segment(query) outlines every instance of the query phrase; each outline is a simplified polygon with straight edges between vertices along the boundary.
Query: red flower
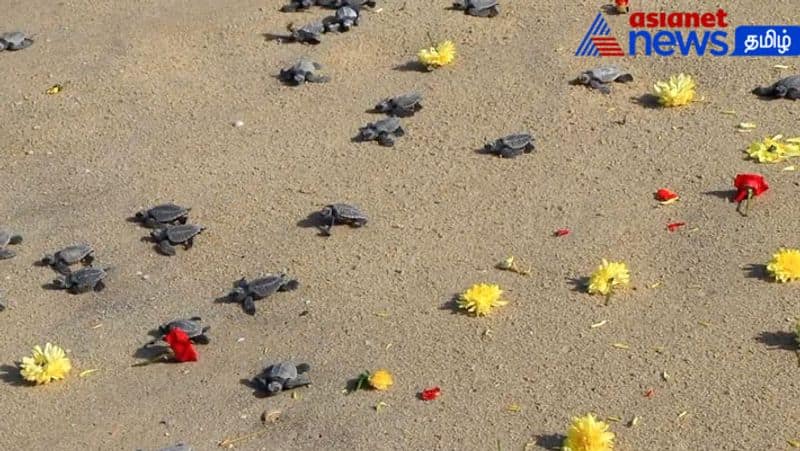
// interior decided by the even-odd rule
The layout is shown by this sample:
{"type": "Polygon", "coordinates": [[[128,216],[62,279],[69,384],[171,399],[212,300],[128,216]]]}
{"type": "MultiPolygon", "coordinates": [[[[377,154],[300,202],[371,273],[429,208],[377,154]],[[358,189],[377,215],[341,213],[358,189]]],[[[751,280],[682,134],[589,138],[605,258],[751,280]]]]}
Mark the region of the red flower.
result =
{"type": "Polygon", "coordinates": [[[434,387],[427,389],[423,390],[419,395],[421,400],[426,401],[435,400],[441,393],[440,387],[436,386],[438,387],[434,387]]]}
{"type": "Polygon", "coordinates": [[[666,188],[661,188],[656,192],[655,196],[658,201],[662,202],[666,202],[675,199],[679,198],[678,194],[666,188]]]}
{"type": "Polygon", "coordinates": [[[675,231],[679,228],[684,226],[687,224],[684,222],[674,222],[676,223],[671,223],[667,225],[667,227],[670,232],[674,232],[675,231]]]}
{"type": "Polygon", "coordinates": [[[179,362],[198,361],[198,355],[186,332],[179,328],[173,328],[165,337],[164,339],[170,346],[174,354],[176,360],[179,362]]]}
{"type": "Polygon", "coordinates": [[[571,233],[571,231],[567,228],[563,228],[555,231],[554,234],[556,237],[560,237],[565,236],[571,233]]]}
{"type": "Polygon", "coordinates": [[[751,197],[755,197],[760,195],[769,189],[769,187],[765,179],[760,174],[738,174],[734,181],[734,187],[738,190],[733,200],[735,202],[740,202],[751,197]]]}

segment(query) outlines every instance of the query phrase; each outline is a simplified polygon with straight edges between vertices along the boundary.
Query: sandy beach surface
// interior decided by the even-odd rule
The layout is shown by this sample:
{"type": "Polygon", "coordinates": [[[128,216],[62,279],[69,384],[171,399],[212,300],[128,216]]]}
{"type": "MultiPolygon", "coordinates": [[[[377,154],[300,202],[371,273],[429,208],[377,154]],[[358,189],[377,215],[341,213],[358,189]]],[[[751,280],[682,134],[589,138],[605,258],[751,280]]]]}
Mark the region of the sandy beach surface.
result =
{"type": "MultiPolygon", "coordinates": [[[[758,270],[779,246],[798,246],[798,173],[743,160],[743,149],[753,140],[779,133],[797,137],[800,102],[759,100],[749,90],[799,71],[794,58],[627,57],[614,60],[634,74],[634,82],[614,85],[609,97],[567,82],[603,60],[573,55],[601,3],[504,0],[500,16],[485,20],[447,9],[449,1],[381,0],[352,32],[325,36],[318,46],[273,42],[262,36],[330,14],[320,7],[296,14],[279,13],[282,0],[5,1],[0,29],[32,32],[37,43],[21,52],[0,52],[0,223],[23,234],[15,259],[0,261],[0,283],[8,309],[0,314],[0,406],[0,450],[157,449],[183,441],[200,450],[218,449],[218,442],[264,431],[235,445],[248,450],[527,450],[557,448],[571,418],[592,411],[611,422],[619,450],[783,450],[800,437],[800,372],[788,332],[800,309],[796,287],[768,282],[758,270]],[[211,326],[211,344],[199,347],[200,362],[131,367],[150,330],[169,319],[195,315],[211,326]],[[43,255],[75,241],[94,245],[98,265],[115,267],[103,292],[77,295],[42,288],[55,273],[32,264],[43,255]],[[191,220],[208,227],[191,249],[168,259],[140,240],[150,231],[124,220],[139,209],[169,200],[192,207],[191,220]],[[408,133],[392,148],[350,141],[361,126],[382,116],[367,112],[378,100],[412,90],[424,93],[423,110],[402,121],[408,133]],[[215,302],[237,279],[282,270],[299,279],[301,288],[258,302],[256,316],[247,316],[237,304],[215,302]],[[50,341],[68,349],[74,368],[67,380],[34,388],[21,382],[16,364],[35,345],[50,341]],[[270,363],[287,359],[310,363],[313,385],[266,399],[243,383],[270,363]],[[681,109],[648,108],[636,102],[656,82],[682,71],[696,76],[702,101],[681,109]],[[633,283],[608,304],[576,287],[605,258],[628,262],[633,283]],[[302,224],[307,215],[336,200],[360,205],[371,219],[364,228],[337,227],[328,239],[302,224]],[[448,304],[452,297],[477,282],[499,283],[509,304],[483,319],[454,312],[448,304]],[[729,199],[735,173],[761,172],[772,189],[755,201],[749,218],[740,216],[729,199]],[[428,42],[453,39],[459,52],[455,64],[427,74],[405,67],[428,42]],[[489,140],[525,129],[535,134],[537,151],[513,160],[476,153],[489,140]],[[274,77],[303,54],[321,63],[332,82],[288,88],[274,77]],[[349,379],[381,367],[393,372],[396,384],[388,391],[344,393],[349,379]],[[528,277],[492,268],[510,254],[533,266],[528,277]],[[652,193],[663,186],[681,193],[681,201],[667,207],[654,202],[652,193]],[[441,398],[423,403],[416,393],[440,385],[441,398]],[[280,420],[264,427],[260,416],[280,410],[280,420]],[[757,123],[754,133],[737,133],[739,122],[757,123]],[[671,234],[665,224],[677,221],[688,225],[671,234]],[[54,96],[44,92],[57,82],[65,88],[54,96]],[[557,239],[552,231],[566,227],[573,233],[557,239]]],[[[725,1],[732,25],[792,23],[798,19],[793,1],[725,1]]],[[[647,10],[697,10],[698,2],[648,2],[647,10]]],[[[608,16],[610,26],[624,36],[627,17],[608,16]]]]}

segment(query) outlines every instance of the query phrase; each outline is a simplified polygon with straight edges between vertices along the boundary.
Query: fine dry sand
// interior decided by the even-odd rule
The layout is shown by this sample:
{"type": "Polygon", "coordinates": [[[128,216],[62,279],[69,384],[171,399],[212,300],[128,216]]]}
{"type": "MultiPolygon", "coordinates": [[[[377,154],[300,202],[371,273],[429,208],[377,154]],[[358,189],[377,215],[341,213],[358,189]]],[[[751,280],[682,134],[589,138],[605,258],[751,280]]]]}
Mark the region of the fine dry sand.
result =
{"type": "MultiPolygon", "coordinates": [[[[262,430],[261,413],[280,409],[282,418],[261,436],[238,443],[236,448],[259,450],[443,450],[532,449],[556,447],[571,417],[589,412],[623,420],[612,424],[620,450],[781,450],[800,437],[800,372],[785,333],[800,310],[796,288],[749,276],[745,266],[765,263],[778,246],[798,246],[798,174],[742,160],[744,146],[766,134],[798,135],[799,102],[758,100],[749,90],[798,70],[795,59],[679,58],[625,58],[615,61],[634,72],[634,83],[614,86],[610,97],[567,83],[573,76],[602,60],[572,56],[599,3],[504,0],[501,16],[484,20],[446,9],[449,1],[379,0],[381,12],[366,11],[362,25],[345,35],[327,35],[319,46],[276,43],[261,36],[331,13],[318,8],[292,15],[277,12],[283,0],[5,1],[0,29],[33,32],[37,42],[25,51],[0,53],[1,223],[25,234],[16,258],[0,262],[0,280],[8,308],[1,316],[0,450],[154,449],[184,441],[201,450],[215,450],[219,441],[262,430]],[[198,363],[130,367],[149,330],[167,319],[198,314],[213,328],[198,363]],[[99,263],[116,267],[104,292],[77,296],[41,288],[54,277],[51,270],[32,265],[42,254],[79,240],[94,244],[99,263]],[[190,205],[192,220],[209,227],[191,250],[167,259],[140,240],[148,231],[124,220],[139,208],[166,201],[190,205]],[[381,117],[366,112],[378,99],[416,89],[425,93],[424,110],[404,121],[408,132],[393,149],[350,141],[361,125],[381,117]],[[215,303],[235,279],[285,269],[301,281],[301,288],[258,303],[259,312],[251,318],[235,304],[215,303]],[[35,388],[21,384],[15,362],[46,340],[67,348],[75,369],[65,381],[35,388]],[[310,362],[313,386],[263,399],[240,382],[282,358],[310,362]],[[705,101],[677,111],[646,108],[631,100],[649,92],[654,81],[682,71],[695,75],[705,101]],[[603,258],[628,262],[634,286],[607,306],[570,283],[589,274],[603,258]],[[327,240],[297,222],[332,200],[359,203],[371,217],[365,229],[336,228],[327,240]],[[488,318],[474,319],[445,307],[453,295],[482,280],[502,285],[511,303],[488,318]],[[430,73],[397,69],[429,42],[426,34],[456,42],[460,54],[455,65],[430,73]],[[736,172],[765,173],[773,189],[756,200],[749,218],[738,215],[727,197],[736,172]],[[474,152],[488,140],[527,128],[537,136],[537,152],[506,161],[474,152]],[[302,54],[321,62],[332,83],[294,88],[281,85],[274,75],[302,54]],[[385,366],[397,379],[389,392],[342,393],[349,378],[385,366]],[[515,255],[534,266],[531,277],[491,269],[505,255],[515,255]],[[681,193],[681,202],[666,208],[653,201],[653,192],[664,185],[681,193]],[[419,401],[415,393],[437,384],[444,394],[434,402],[419,401]],[[737,133],[734,125],[745,120],[760,125],[754,134],[737,133]],[[667,233],[666,223],[687,221],[681,232],[667,233]],[[66,86],[57,96],[43,94],[55,82],[66,86]],[[551,236],[561,226],[574,231],[563,239],[551,236]],[[81,379],[77,373],[94,367],[99,371],[81,379]]],[[[793,1],[725,1],[732,25],[797,21],[793,1]]],[[[699,3],[658,1],[646,9],[695,10],[699,3]]],[[[610,26],[624,36],[626,17],[610,17],[610,26]]]]}

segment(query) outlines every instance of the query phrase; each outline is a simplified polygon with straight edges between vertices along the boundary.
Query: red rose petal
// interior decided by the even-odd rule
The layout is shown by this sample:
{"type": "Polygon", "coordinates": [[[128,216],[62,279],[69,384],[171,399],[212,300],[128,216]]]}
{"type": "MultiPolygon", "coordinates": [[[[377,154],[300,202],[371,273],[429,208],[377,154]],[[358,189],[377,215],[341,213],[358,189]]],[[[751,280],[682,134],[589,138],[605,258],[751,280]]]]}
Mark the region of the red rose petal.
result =
{"type": "Polygon", "coordinates": [[[427,389],[423,390],[420,394],[420,399],[424,401],[428,401],[435,400],[441,393],[441,389],[437,386],[438,387],[434,387],[427,389]]]}
{"type": "Polygon", "coordinates": [[[656,192],[655,196],[657,200],[663,202],[676,199],[680,196],[678,194],[666,188],[661,188],[656,192]]]}
{"type": "Polygon", "coordinates": [[[674,222],[676,223],[671,223],[667,225],[667,227],[670,232],[674,232],[675,231],[681,227],[685,226],[687,224],[684,222],[674,222]]]}
{"type": "Polygon", "coordinates": [[[198,361],[198,355],[186,332],[179,328],[173,328],[165,337],[164,339],[170,346],[174,354],[176,362],[198,361]]]}
{"type": "Polygon", "coordinates": [[[556,237],[560,237],[565,236],[571,233],[570,229],[566,228],[562,228],[555,231],[554,234],[556,237]]]}
{"type": "Polygon", "coordinates": [[[648,398],[652,398],[655,394],[655,389],[653,388],[648,388],[644,394],[645,397],[648,398]]]}

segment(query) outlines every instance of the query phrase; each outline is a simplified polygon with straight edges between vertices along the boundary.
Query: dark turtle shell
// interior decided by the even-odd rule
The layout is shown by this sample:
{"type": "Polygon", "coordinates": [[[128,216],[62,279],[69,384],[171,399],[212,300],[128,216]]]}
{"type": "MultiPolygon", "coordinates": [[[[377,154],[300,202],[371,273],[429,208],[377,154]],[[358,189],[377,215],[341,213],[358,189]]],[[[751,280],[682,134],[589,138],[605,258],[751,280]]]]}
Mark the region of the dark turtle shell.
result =
{"type": "Polygon", "coordinates": [[[354,205],[343,203],[336,203],[327,206],[327,208],[330,208],[336,218],[342,220],[361,220],[365,221],[369,218],[361,211],[359,207],[354,205]]]}
{"type": "Polygon", "coordinates": [[[66,276],[66,282],[65,284],[68,288],[73,287],[77,289],[84,289],[93,287],[107,276],[107,272],[105,269],[92,267],[84,267],[66,276]]]}
{"type": "Polygon", "coordinates": [[[189,224],[169,226],[163,231],[167,239],[172,243],[176,244],[183,243],[194,237],[203,231],[204,227],[200,225],[189,224]]]}
{"type": "Polygon", "coordinates": [[[54,258],[54,262],[61,261],[67,264],[71,264],[79,262],[89,255],[94,251],[91,245],[83,243],[68,246],[55,253],[54,258]]]}
{"type": "Polygon", "coordinates": [[[503,145],[507,146],[513,149],[522,149],[532,144],[533,138],[531,134],[525,133],[519,133],[515,134],[509,135],[500,139],[503,145]]]}
{"type": "Polygon", "coordinates": [[[191,338],[196,338],[205,334],[210,328],[210,326],[202,326],[200,317],[194,317],[186,319],[177,319],[161,325],[158,329],[164,334],[166,334],[174,328],[178,328],[182,330],[191,338]]]}
{"type": "Polygon", "coordinates": [[[190,209],[171,203],[158,205],[146,210],[145,214],[157,222],[162,223],[166,223],[175,221],[184,217],[189,213],[190,209]]]}

